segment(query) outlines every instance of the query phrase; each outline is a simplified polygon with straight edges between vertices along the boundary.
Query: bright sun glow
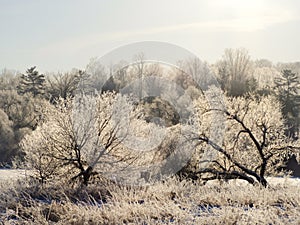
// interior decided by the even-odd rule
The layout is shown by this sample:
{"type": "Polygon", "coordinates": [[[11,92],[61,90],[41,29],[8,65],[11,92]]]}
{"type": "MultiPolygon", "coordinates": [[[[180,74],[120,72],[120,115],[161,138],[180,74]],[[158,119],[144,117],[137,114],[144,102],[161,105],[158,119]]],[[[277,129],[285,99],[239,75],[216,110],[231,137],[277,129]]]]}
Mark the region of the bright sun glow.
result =
{"type": "Polygon", "coordinates": [[[215,8],[217,14],[226,14],[231,19],[219,21],[224,28],[229,28],[236,31],[254,31],[263,29],[273,24],[278,23],[289,21],[295,17],[295,15],[289,11],[283,9],[279,6],[274,3],[271,7],[263,1],[255,0],[251,1],[231,0],[225,1],[211,1],[211,6],[215,8]]]}

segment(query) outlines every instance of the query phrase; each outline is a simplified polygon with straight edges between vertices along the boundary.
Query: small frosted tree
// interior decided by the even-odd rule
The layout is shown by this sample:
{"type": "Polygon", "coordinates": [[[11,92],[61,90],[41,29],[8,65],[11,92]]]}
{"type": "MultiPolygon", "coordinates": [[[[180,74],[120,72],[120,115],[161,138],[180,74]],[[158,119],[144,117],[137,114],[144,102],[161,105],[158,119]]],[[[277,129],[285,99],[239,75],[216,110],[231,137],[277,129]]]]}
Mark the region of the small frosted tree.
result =
{"type": "Polygon", "coordinates": [[[72,99],[62,100],[55,105],[48,108],[45,117],[45,122],[36,128],[37,129],[23,139],[22,146],[26,154],[28,166],[36,170],[38,176],[43,183],[46,180],[60,180],[65,178],[69,181],[73,181],[80,180],[82,184],[88,185],[90,178],[94,175],[109,169],[118,163],[134,160],[134,156],[124,149],[121,144],[126,135],[126,127],[128,122],[125,118],[132,118],[134,114],[132,106],[127,100],[127,98],[113,93],[102,93],[104,94],[93,96],[82,95],[72,99]]]}

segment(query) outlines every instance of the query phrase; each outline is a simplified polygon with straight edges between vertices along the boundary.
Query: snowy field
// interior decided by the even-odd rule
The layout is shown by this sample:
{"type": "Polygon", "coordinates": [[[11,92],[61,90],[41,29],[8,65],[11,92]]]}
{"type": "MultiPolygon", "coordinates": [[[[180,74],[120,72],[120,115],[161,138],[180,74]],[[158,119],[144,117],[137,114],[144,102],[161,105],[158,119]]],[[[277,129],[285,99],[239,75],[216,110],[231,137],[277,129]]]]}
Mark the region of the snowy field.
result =
{"type": "Polygon", "coordinates": [[[9,169],[0,169],[0,182],[7,181],[15,180],[24,178],[31,173],[29,172],[31,171],[25,170],[9,169]]]}
{"type": "MultiPolygon", "coordinates": [[[[0,169],[0,182],[6,181],[10,180],[9,181],[26,178],[26,176],[30,175],[31,171],[29,170],[6,169],[5,169],[0,169]]],[[[279,185],[277,184],[286,185],[295,185],[296,187],[298,184],[300,189],[300,178],[284,177],[268,177],[267,180],[271,185],[279,185]]],[[[248,184],[248,182],[241,180],[233,180],[228,182],[234,184],[239,185],[244,185],[248,184]]],[[[207,184],[215,184],[219,182],[220,181],[211,181],[207,184]]]]}
{"type": "Polygon", "coordinates": [[[261,188],[257,186],[249,185],[246,181],[234,180],[227,183],[223,181],[212,181],[203,186],[194,185],[187,181],[180,182],[175,179],[169,179],[165,183],[159,182],[144,188],[133,187],[127,188],[112,186],[108,187],[111,197],[107,199],[107,204],[103,205],[102,198],[105,194],[100,186],[95,186],[85,190],[90,194],[92,201],[80,192],[79,195],[73,192],[67,187],[44,185],[43,189],[37,188],[33,183],[23,186],[18,183],[10,182],[19,179],[24,179],[32,172],[28,170],[17,170],[5,169],[0,171],[0,224],[21,224],[53,224],[57,223],[62,224],[120,224],[120,220],[125,224],[255,224],[300,224],[299,210],[300,202],[300,179],[286,177],[282,178],[273,177],[267,179],[271,188],[261,188]]]}

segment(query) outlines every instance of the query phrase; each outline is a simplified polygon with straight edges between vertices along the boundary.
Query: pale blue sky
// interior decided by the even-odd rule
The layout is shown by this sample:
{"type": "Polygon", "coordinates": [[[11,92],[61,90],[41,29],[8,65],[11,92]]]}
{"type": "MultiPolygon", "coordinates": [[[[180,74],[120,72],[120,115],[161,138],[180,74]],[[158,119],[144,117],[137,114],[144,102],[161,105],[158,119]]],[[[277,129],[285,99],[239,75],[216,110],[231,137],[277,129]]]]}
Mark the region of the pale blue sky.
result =
{"type": "Polygon", "coordinates": [[[7,0],[0,0],[0,68],[16,69],[22,72],[30,66],[36,65],[41,72],[60,71],[66,71],[76,68],[84,69],[90,58],[100,56],[119,46],[139,41],[150,40],[169,42],[187,49],[196,54],[202,59],[212,63],[221,57],[225,48],[231,48],[244,47],[248,49],[253,59],[260,58],[266,58],[275,62],[300,61],[300,1],[296,0],[153,0],[97,0],[7,0]]]}

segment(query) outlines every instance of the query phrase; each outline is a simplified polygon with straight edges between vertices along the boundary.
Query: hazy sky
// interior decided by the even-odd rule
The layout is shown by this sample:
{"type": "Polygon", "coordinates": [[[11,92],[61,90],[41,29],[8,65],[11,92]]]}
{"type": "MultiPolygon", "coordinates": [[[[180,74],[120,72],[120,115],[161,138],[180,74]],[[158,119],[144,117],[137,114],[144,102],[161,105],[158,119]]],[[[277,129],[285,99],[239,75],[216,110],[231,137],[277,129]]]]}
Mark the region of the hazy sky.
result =
{"type": "Polygon", "coordinates": [[[196,54],[202,59],[212,63],[221,57],[225,48],[231,48],[244,47],[248,49],[253,59],[260,58],[266,58],[275,62],[300,61],[300,0],[294,0],[105,0],[0,0],[0,68],[16,69],[22,72],[30,66],[36,65],[41,72],[54,71],[67,71],[73,68],[84,69],[90,58],[100,56],[119,46],[139,41],[150,40],[169,42],[185,48],[196,54]]]}

